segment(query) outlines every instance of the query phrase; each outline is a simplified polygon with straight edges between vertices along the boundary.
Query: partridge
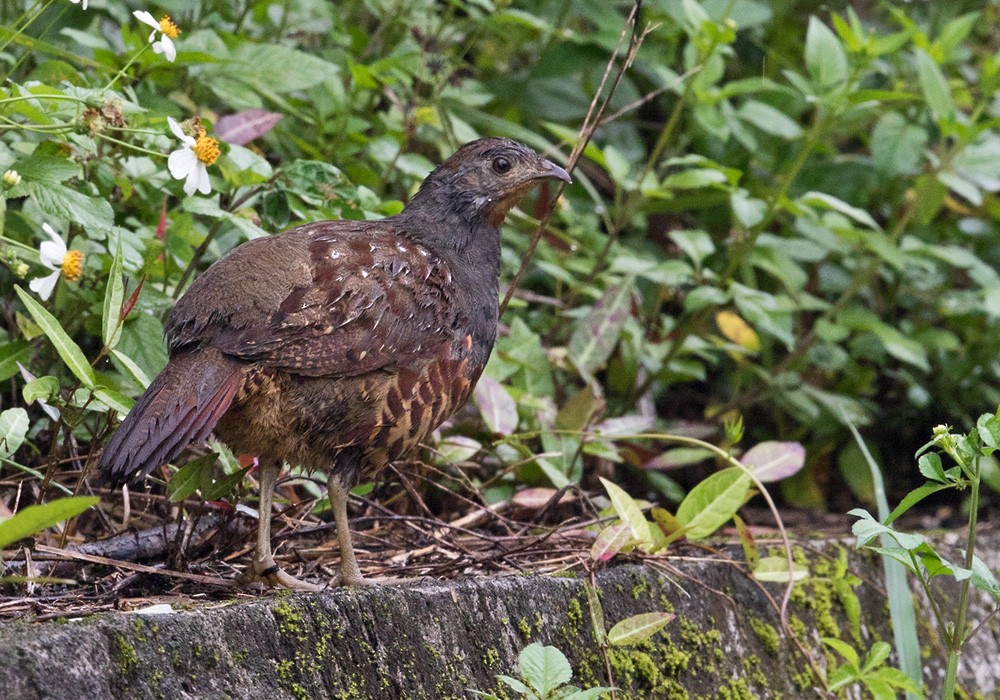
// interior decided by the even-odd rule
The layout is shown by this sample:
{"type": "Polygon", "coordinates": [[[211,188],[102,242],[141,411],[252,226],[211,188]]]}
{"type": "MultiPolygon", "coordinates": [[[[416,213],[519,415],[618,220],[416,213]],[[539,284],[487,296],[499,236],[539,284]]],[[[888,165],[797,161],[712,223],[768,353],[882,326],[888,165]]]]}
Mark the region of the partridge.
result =
{"type": "Polygon", "coordinates": [[[362,478],[369,479],[408,454],[468,398],[491,353],[497,331],[501,225],[508,212],[537,182],[554,179],[570,182],[567,172],[518,142],[502,138],[486,138],[467,143],[430,174],[400,214],[376,221],[320,221],[242,244],[219,259],[194,282],[171,311],[166,327],[170,358],[103,449],[99,465],[101,480],[115,485],[141,478],[213,432],[237,453],[257,455],[260,467],[259,533],[250,574],[271,585],[310,590],[318,587],[290,576],[275,564],[270,545],[270,513],[275,483],[284,462],[326,474],[341,558],[338,584],[364,585],[352,546],[347,511],[349,490],[362,478]]]}

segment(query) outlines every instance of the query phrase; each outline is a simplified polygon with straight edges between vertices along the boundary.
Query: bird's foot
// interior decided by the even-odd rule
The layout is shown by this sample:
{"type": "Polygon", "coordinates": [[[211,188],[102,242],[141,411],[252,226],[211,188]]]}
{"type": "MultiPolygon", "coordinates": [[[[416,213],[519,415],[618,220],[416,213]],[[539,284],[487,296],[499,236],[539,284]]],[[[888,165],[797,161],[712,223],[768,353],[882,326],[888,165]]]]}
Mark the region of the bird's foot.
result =
{"type": "Polygon", "coordinates": [[[272,562],[269,566],[256,561],[251,568],[249,568],[237,577],[237,582],[247,584],[260,583],[271,588],[285,588],[293,590],[316,592],[325,589],[321,586],[300,580],[290,575],[272,562]]]}

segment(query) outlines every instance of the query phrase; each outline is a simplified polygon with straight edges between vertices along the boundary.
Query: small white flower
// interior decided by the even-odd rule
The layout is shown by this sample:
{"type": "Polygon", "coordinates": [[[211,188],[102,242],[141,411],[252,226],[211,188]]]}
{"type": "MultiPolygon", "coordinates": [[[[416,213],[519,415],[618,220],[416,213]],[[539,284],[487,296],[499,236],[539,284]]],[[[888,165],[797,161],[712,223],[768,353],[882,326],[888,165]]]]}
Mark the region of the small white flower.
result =
{"type": "Polygon", "coordinates": [[[51,295],[60,276],[64,275],[70,281],[78,281],[82,275],[84,254],[77,250],[68,250],[66,244],[48,223],[43,223],[42,227],[51,240],[42,242],[39,247],[39,252],[41,264],[52,271],[49,275],[31,280],[28,287],[44,300],[48,300],[51,295]]]}
{"type": "MultiPolygon", "coordinates": [[[[88,0],[82,0],[82,8],[84,11],[87,10],[88,6],[88,0]]],[[[81,0],[69,0],[74,4],[81,4],[81,0]]]]}
{"type": "Polygon", "coordinates": [[[173,178],[185,180],[183,190],[190,197],[197,191],[203,194],[210,194],[211,188],[207,166],[214,164],[219,156],[218,140],[204,135],[204,129],[199,127],[197,139],[185,133],[174,119],[168,117],[168,122],[171,132],[183,143],[182,147],[170,153],[168,157],[168,168],[173,178]]]}
{"type": "Polygon", "coordinates": [[[154,52],[158,54],[162,53],[168,61],[173,62],[176,57],[176,50],[172,40],[179,36],[180,30],[174,22],[166,15],[158,22],[149,11],[134,11],[133,14],[136,18],[154,29],[149,36],[149,40],[152,44],[154,52]],[[159,33],[160,39],[156,41],[157,33],[159,33]]]}
{"type": "Polygon", "coordinates": [[[9,187],[13,187],[20,183],[22,179],[19,173],[16,170],[10,169],[4,172],[2,176],[2,180],[5,185],[9,187]]]}

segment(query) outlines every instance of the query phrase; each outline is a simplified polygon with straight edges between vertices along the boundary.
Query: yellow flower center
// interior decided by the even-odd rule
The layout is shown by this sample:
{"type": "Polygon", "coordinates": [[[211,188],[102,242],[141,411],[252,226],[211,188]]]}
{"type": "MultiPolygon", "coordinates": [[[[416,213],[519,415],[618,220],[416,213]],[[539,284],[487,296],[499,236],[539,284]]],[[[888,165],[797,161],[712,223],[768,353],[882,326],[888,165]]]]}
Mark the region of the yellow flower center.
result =
{"type": "Polygon", "coordinates": [[[65,256],[61,268],[63,276],[69,281],[76,282],[81,278],[83,271],[84,252],[77,250],[70,250],[65,256]]]}
{"type": "Polygon", "coordinates": [[[166,36],[172,39],[176,39],[179,35],[181,31],[169,16],[164,16],[160,21],[159,25],[162,33],[166,36]]]}
{"type": "Polygon", "coordinates": [[[220,155],[219,143],[216,139],[207,136],[203,133],[198,136],[193,149],[198,159],[207,166],[213,165],[220,155]]]}

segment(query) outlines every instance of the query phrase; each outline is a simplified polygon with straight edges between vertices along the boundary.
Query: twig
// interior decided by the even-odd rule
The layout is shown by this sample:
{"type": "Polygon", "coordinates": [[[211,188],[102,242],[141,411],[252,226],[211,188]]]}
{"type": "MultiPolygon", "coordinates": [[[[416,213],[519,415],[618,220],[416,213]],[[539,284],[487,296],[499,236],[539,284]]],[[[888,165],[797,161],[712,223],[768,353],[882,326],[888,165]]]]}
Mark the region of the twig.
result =
{"type": "MultiPolygon", "coordinates": [[[[651,28],[639,31],[637,21],[643,0],[635,0],[591,103],[578,135],[572,151],[566,162],[566,171],[572,174],[580,157],[600,124],[604,112],[611,100],[620,81],[633,62],[641,45],[651,28]],[[619,69],[612,79],[606,95],[601,99],[626,37],[631,29],[629,48],[619,69]]],[[[519,268],[513,279],[499,308],[501,318],[522,278],[552,215],[554,208],[550,206],[540,221],[530,241],[519,268]]],[[[559,182],[551,202],[556,202],[565,189],[566,182],[559,182]]]]}

